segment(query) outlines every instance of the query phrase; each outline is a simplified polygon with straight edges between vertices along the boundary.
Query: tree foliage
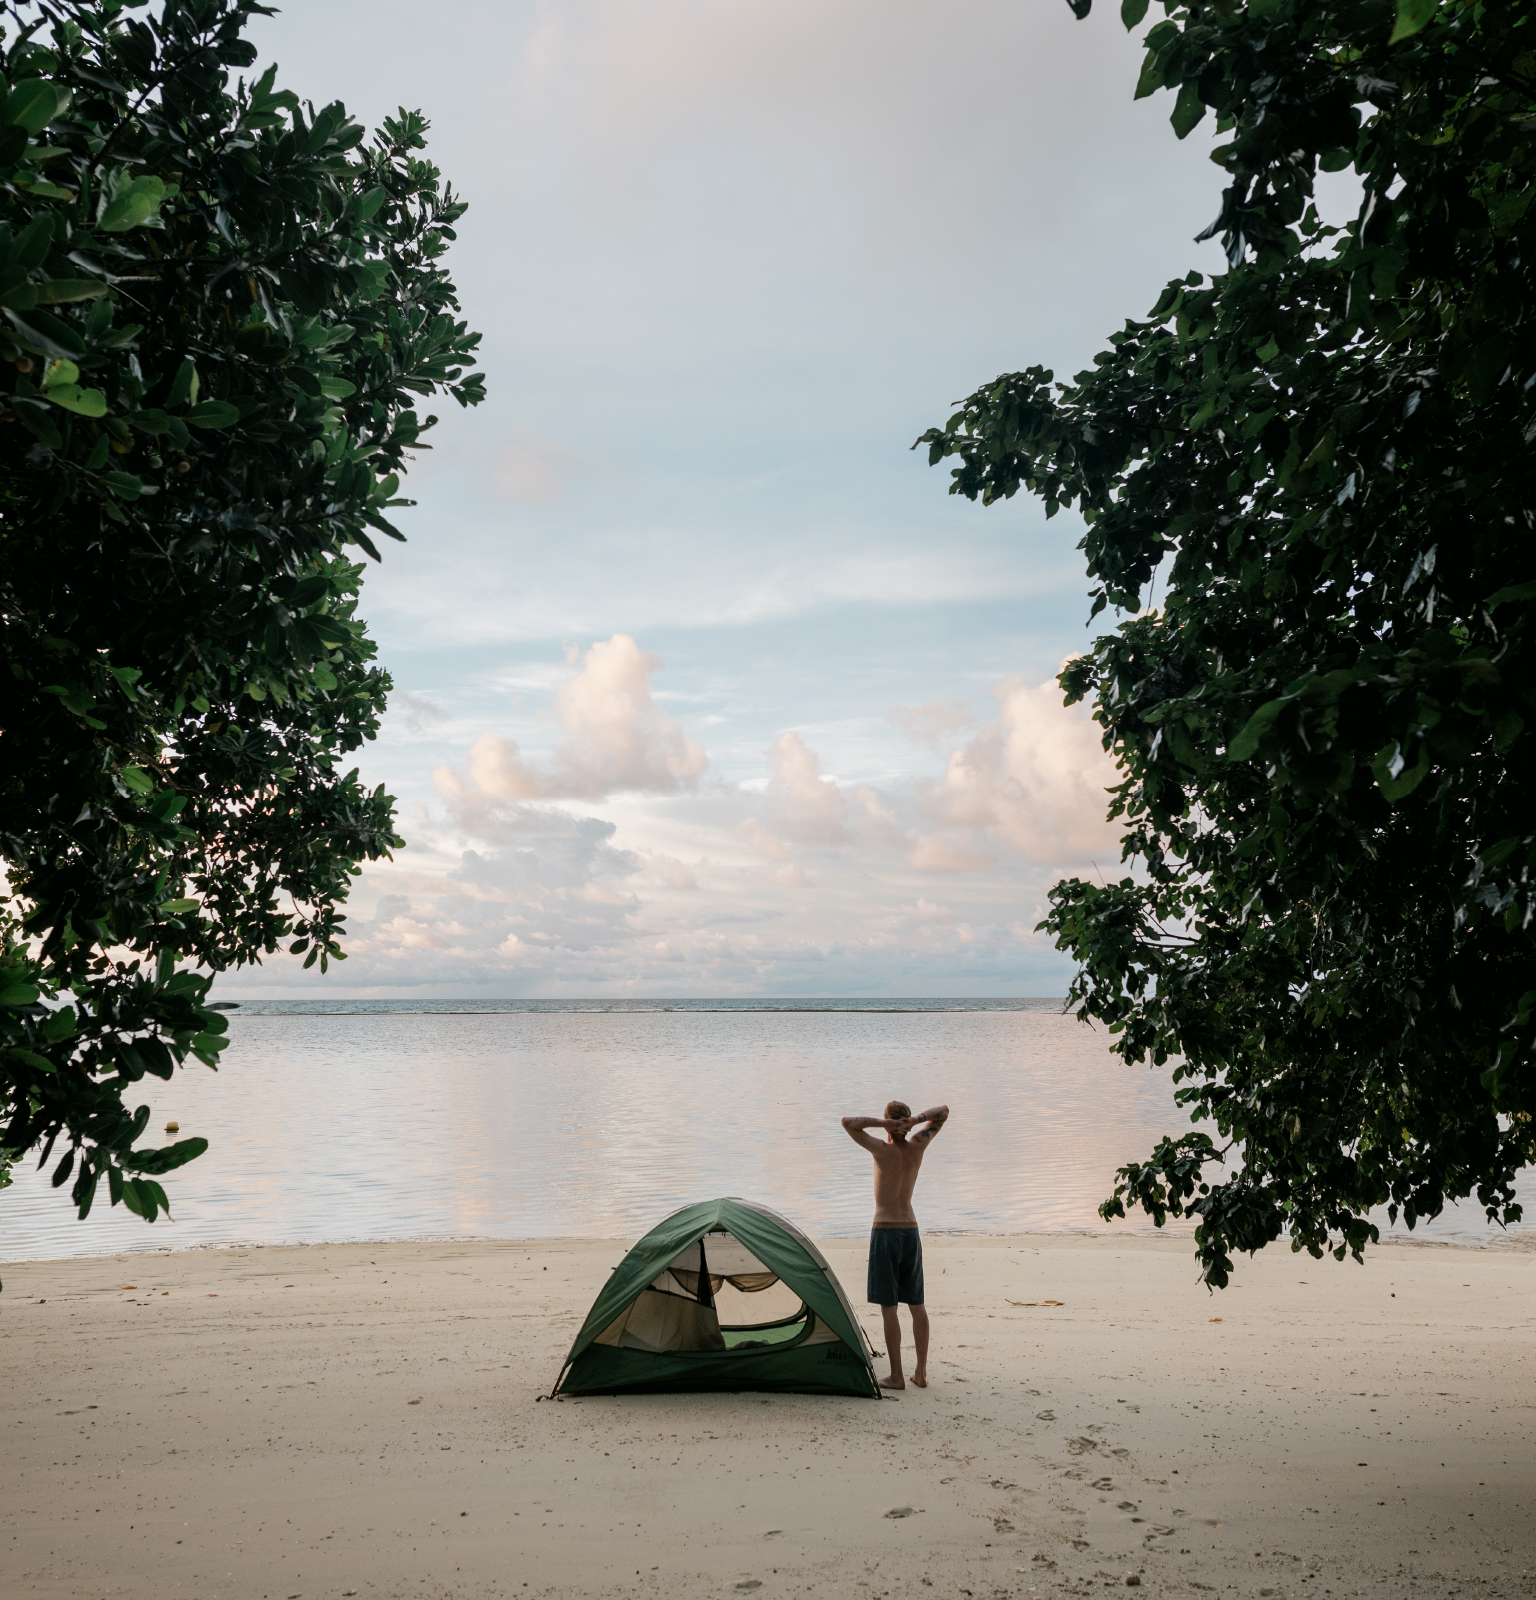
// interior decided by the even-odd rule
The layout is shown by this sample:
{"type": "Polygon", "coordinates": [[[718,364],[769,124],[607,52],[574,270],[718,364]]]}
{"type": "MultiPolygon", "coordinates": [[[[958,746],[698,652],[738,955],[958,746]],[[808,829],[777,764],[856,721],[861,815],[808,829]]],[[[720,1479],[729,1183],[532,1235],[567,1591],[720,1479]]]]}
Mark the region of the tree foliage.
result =
{"type": "Polygon", "coordinates": [[[86,1216],[103,1177],[111,1198],[152,1221],[167,1201],[156,1178],[202,1152],[203,1139],[140,1148],[149,1112],[126,1101],[145,1074],[166,1078],[190,1058],[215,1067],[226,1023],[207,995],[212,975],[287,947],[310,963],[342,958],[343,903],[358,865],[396,846],[391,797],[365,787],[346,758],[375,733],[390,684],[355,613],[363,554],[376,558],[408,457],[437,418],[417,414],[419,399],[444,390],[465,406],[483,398],[474,349],[442,260],[463,209],[422,152],[427,123],[404,110],[369,139],[338,102],[317,111],[275,85],[275,68],[247,79],[257,51],[242,33],[266,8],[252,0],[167,0],[152,14],[140,0],[49,0],[0,10],[0,385],[0,615],[6,676],[0,734],[0,849],[10,888],[0,919],[0,1143],[15,1152],[66,1145],[52,1175],[86,1216]]]}
{"type": "MultiPolygon", "coordinates": [[[[1071,995],[1079,1016],[1107,1022],[1126,1061],[1175,1061],[1179,1102],[1217,1126],[1223,1145],[1190,1131],[1123,1169],[1103,1216],[1192,1214],[1206,1281],[1225,1285],[1232,1257],[1289,1234],[1294,1248],[1360,1257],[1376,1206],[1413,1224],[1474,1191],[1490,1219],[1518,1220],[1514,1177],[1535,1155],[1536,928],[1536,555],[1536,320],[1536,11],[1474,0],[1162,0],[1166,16],[1149,29],[1138,96],[1169,89],[1179,138],[1209,115],[1224,138],[1212,154],[1229,179],[1214,223],[1229,265],[1211,281],[1190,272],[1067,385],[1040,368],[997,378],[921,439],[933,462],[957,456],[952,491],[989,502],[1024,489],[1082,513],[1094,608],[1129,614],[1060,676],[1069,703],[1089,698],[1122,777],[1111,797],[1131,871],[1114,884],[1060,883],[1045,926],[1081,964],[1071,995]],[[1331,227],[1314,202],[1318,173],[1353,172],[1364,193],[1354,220],[1331,227]]],[[[1141,23],[1148,0],[1124,0],[1125,25],[1141,23]]]]}

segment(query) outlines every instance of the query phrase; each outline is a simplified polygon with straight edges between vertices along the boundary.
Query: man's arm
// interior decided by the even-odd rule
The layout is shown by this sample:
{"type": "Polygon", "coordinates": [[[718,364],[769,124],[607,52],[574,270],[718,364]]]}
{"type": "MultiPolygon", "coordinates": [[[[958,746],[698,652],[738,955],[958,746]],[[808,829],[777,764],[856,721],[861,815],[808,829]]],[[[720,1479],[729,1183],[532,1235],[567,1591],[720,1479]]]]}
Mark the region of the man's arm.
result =
{"type": "Polygon", "coordinates": [[[876,1128],[892,1131],[905,1124],[899,1124],[883,1118],[866,1116],[856,1116],[842,1118],[842,1127],[855,1142],[873,1153],[882,1151],[887,1148],[884,1144],[870,1137],[866,1130],[876,1128]]]}
{"type": "Polygon", "coordinates": [[[943,1127],[949,1116],[949,1108],[944,1104],[918,1114],[913,1120],[911,1125],[918,1129],[915,1137],[926,1142],[932,1139],[943,1127]]]}

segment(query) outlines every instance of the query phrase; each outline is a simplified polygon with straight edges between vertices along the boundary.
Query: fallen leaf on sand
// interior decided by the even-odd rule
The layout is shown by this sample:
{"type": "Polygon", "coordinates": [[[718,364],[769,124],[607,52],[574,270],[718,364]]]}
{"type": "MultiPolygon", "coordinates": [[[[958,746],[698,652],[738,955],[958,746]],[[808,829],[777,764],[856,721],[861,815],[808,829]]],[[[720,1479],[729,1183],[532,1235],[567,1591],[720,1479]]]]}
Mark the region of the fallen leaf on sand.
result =
{"type": "Polygon", "coordinates": [[[1220,1317],[1212,1317],[1208,1318],[1208,1322],[1215,1323],[1221,1323],[1224,1319],[1220,1317]]]}
{"type": "Polygon", "coordinates": [[[907,1506],[890,1509],[884,1516],[889,1519],[898,1519],[908,1517],[914,1514],[914,1508],[907,1506]]]}
{"type": "Polygon", "coordinates": [[[1021,1302],[1008,1299],[1007,1303],[1014,1306],[1021,1307],[1060,1306],[1065,1303],[1059,1300],[1050,1299],[1037,1302],[1021,1302]]]}
{"type": "Polygon", "coordinates": [[[406,1403],[409,1405],[416,1405],[421,1403],[421,1396],[413,1399],[409,1399],[406,1403]]]}

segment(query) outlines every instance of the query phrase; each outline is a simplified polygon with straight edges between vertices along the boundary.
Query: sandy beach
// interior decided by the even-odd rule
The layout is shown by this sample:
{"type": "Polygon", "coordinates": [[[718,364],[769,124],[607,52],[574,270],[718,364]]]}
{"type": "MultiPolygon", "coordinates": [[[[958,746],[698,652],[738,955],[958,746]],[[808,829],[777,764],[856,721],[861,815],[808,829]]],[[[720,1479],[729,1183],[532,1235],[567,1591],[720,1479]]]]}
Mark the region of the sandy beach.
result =
{"type": "MultiPolygon", "coordinates": [[[[1536,1594],[1536,1250],[1389,1245],[1358,1267],[1271,1250],[1215,1298],[1197,1284],[1187,1241],[1096,1238],[935,1236],[927,1241],[934,1384],[884,1402],[745,1394],[540,1401],[586,1308],[625,1246],[601,1241],[351,1245],[209,1250],[11,1265],[0,1300],[0,1476],[6,1596],[236,1597],[265,1600],[414,1596],[1018,1596],[1135,1587],[1147,1595],[1298,1596],[1536,1594]]],[[[862,1294],[862,1241],[821,1241],[856,1303],[862,1294]]]]}

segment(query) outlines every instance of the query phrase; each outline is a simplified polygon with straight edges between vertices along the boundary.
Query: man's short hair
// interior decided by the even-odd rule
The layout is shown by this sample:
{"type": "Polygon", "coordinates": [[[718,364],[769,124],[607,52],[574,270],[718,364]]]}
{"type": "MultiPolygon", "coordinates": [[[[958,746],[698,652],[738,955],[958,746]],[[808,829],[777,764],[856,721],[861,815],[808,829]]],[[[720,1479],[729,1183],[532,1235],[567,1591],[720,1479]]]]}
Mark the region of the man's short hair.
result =
{"type": "Polygon", "coordinates": [[[891,1120],[909,1119],[912,1115],[911,1109],[906,1103],[893,1100],[886,1105],[885,1112],[885,1120],[891,1120]]]}

